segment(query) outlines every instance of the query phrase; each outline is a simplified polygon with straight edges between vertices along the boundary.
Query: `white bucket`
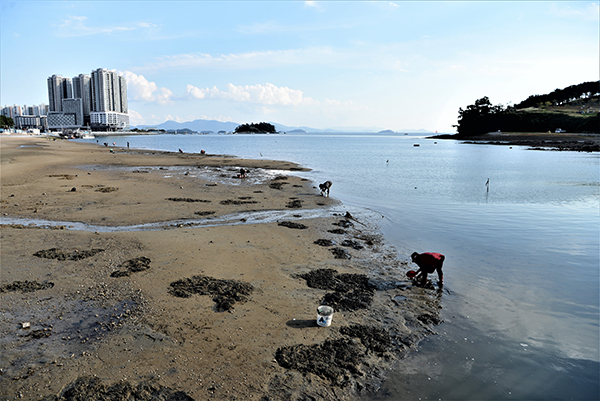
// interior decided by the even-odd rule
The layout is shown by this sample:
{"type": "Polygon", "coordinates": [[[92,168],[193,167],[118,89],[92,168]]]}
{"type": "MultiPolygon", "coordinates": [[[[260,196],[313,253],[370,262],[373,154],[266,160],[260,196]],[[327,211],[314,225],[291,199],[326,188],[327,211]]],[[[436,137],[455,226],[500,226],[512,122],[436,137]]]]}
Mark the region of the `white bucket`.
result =
{"type": "Polygon", "coordinates": [[[319,306],[317,309],[317,323],[319,326],[326,327],[331,325],[333,313],[334,311],[332,307],[328,306],[319,306]]]}

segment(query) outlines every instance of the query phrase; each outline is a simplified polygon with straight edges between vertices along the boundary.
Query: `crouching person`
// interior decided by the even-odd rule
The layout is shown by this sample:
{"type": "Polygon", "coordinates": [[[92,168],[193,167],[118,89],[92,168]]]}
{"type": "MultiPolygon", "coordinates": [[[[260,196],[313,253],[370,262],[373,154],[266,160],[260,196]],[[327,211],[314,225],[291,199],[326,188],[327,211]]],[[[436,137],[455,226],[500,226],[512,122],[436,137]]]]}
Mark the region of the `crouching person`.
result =
{"type": "Polygon", "coordinates": [[[443,287],[443,275],[442,268],[445,257],[444,255],[437,253],[420,253],[414,252],[411,256],[412,261],[420,267],[415,278],[419,286],[425,286],[427,283],[427,276],[437,270],[438,277],[439,279],[438,284],[440,288],[443,287]]]}

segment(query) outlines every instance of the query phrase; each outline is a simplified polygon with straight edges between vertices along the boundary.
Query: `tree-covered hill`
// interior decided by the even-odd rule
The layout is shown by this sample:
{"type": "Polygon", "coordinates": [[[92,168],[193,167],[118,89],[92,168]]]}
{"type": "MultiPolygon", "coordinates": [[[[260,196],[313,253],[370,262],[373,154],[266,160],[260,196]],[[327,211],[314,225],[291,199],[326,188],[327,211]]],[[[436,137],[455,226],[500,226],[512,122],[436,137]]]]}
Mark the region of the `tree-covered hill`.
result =
{"type": "Polygon", "coordinates": [[[515,105],[515,109],[522,109],[532,107],[554,106],[567,105],[575,103],[583,104],[587,100],[597,97],[600,93],[600,81],[591,81],[567,87],[563,89],[557,89],[548,94],[542,95],[534,95],[530,96],[525,100],[515,105]]]}
{"type": "Polygon", "coordinates": [[[458,124],[456,126],[459,137],[465,137],[500,131],[509,132],[554,132],[558,129],[572,133],[600,133],[600,81],[588,82],[553,91],[549,94],[531,96],[526,100],[514,106],[492,105],[488,97],[483,97],[464,109],[459,108],[458,124]]]}

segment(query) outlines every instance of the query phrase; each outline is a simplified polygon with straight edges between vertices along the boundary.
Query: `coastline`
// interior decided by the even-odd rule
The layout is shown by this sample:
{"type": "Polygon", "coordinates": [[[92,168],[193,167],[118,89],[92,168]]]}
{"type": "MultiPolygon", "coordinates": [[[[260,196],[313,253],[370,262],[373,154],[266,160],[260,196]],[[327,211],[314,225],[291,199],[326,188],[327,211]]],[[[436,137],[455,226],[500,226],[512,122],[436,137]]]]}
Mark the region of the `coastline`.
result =
{"type": "Polygon", "coordinates": [[[353,211],[350,216],[337,200],[320,196],[313,183],[285,172],[308,170],[293,163],[222,156],[129,150],[35,137],[2,138],[2,218],[76,222],[113,227],[177,221],[177,225],[148,230],[108,232],[79,230],[66,226],[2,224],[1,312],[6,318],[0,323],[1,347],[4,358],[0,380],[2,397],[61,400],[78,391],[87,398],[125,386],[134,390],[148,385],[157,392],[185,395],[191,399],[354,399],[360,394],[376,391],[386,371],[439,324],[439,303],[434,291],[413,287],[403,273],[408,269],[385,244],[368,215],[353,211]],[[184,222],[286,210],[293,214],[286,221],[204,226],[184,222]],[[316,308],[325,300],[336,305],[332,326],[319,328],[316,323],[316,308]],[[205,296],[198,288],[207,283],[223,292],[205,296]],[[249,179],[234,178],[241,166],[250,169],[249,179]],[[305,211],[319,211],[307,217],[305,211]]]}
{"type": "Polygon", "coordinates": [[[527,146],[536,150],[578,151],[579,152],[596,152],[600,151],[600,134],[554,133],[502,132],[500,133],[489,133],[481,135],[469,136],[460,137],[456,135],[442,135],[430,137],[434,139],[450,139],[473,144],[486,144],[516,146],[527,146]]]}

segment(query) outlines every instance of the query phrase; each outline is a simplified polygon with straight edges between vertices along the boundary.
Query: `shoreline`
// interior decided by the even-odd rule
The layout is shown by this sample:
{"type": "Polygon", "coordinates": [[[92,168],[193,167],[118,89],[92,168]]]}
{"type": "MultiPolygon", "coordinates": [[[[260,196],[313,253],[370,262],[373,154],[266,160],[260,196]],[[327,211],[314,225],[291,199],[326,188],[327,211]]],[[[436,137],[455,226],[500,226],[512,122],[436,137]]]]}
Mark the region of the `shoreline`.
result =
{"type": "Polygon", "coordinates": [[[386,245],[367,211],[348,211],[337,199],[321,197],[312,182],[284,172],[309,170],[294,163],[218,156],[118,149],[111,152],[103,146],[35,138],[2,138],[2,194],[0,204],[3,217],[72,222],[111,227],[178,221],[187,222],[237,216],[242,224],[190,225],[183,223],[152,230],[110,232],[75,230],[68,226],[51,228],[40,225],[2,225],[2,272],[0,283],[0,312],[6,317],[0,324],[0,348],[3,354],[0,394],[8,398],[63,400],[76,393],[91,399],[126,386],[133,393],[146,385],[156,393],[185,395],[191,399],[351,399],[377,390],[387,370],[439,324],[439,302],[433,289],[414,288],[403,273],[410,268],[386,245]],[[324,303],[336,306],[331,327],[316,325],[316,307],[324,303]],[[251,216],[286,211],[285,220],[252,221],[251,216]],[[241,166],[250,169],[248,180],[234,177],[241,166]]]}
{"type": "Polygon", "coordinates": [[[486,134],[461,137],[454,135],[438,135],[430,138],[435,139],[451,139],[465,143],[489,145],[520,146],[527,146],[534,150],[547,150],[562,151],[585,152],[600,152],[600,134],[594,134],[553,133],[542,132],[491,132],[486,134]]]}
{"type": "Polygon", "coordinates": [[[459,137],[455,135],[441,135],[430,137],[433,139],[449,139],[464,142],[462,143],[513,146],[527,146],[535,150],[571,151],[584,152],[600,152],[600,134],[554,133],[503,132],[501,133],[489,133],[481,135],[459,137]]]}

